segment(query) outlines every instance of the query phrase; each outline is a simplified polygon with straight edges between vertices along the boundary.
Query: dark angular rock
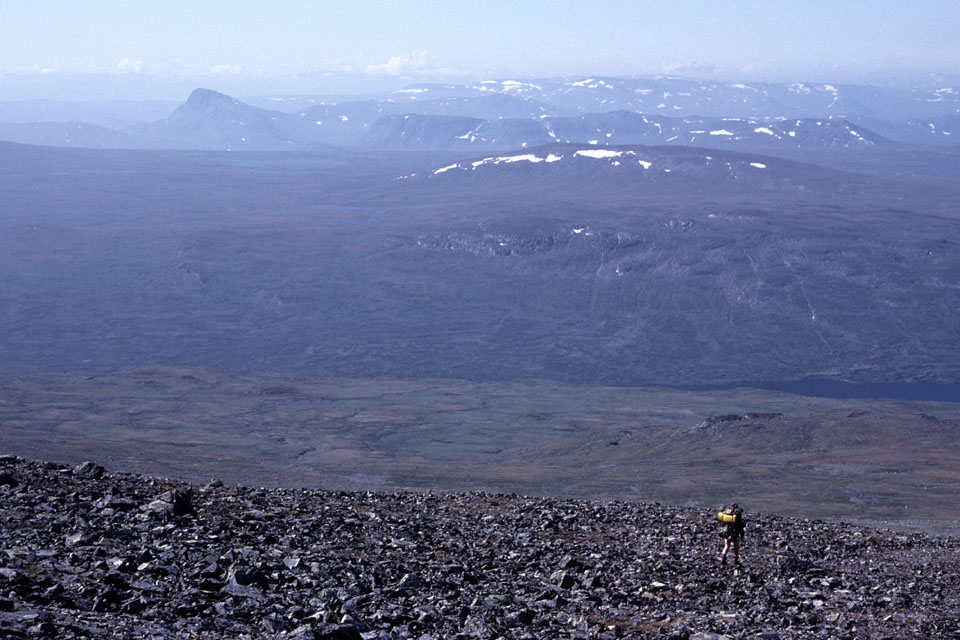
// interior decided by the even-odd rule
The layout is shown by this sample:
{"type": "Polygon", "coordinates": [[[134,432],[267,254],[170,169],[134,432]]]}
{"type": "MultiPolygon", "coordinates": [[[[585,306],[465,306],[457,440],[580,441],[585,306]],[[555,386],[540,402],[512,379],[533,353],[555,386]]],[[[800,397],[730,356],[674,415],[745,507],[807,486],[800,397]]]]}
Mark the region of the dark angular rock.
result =
{"type": "Polygon", "coordinates": [[[398,589],[406,591],[416,591],[424,588],[427,584],[425,580],[418,574],[412,573],[408,573],[403,576],[398,585],[398,589]]]}
{"type": "Polygon", "coordinates": [[[72,547],[88,545],[92,540],[92,534],[85,532],[77,532],[66,537],[66,547],[72,547]]]}
{"type": "Polygon", "coordinates": [[[800,557],[794,554],[785,554],[776,557],[778,569],[782,573],[806,573],[817,569],[816,563],[800,557]]]}
{"type": "Polygon", "coordinates": [[[37,637],[54,637],[58,630],[56,625],[48,621],[45,621],[28,628],[28,634],[37,637]]]}
{"type": "Polygon", "coordinates": [[[244,598],[260,599],[264,596],[261,591],[255,587],[243,585],[235,583],[228,583],[221,589],[221,593],[244,598]]]}
{"type": "Polygon", "coordinates": [[[146,505],[146,509],[156,515],[162,518],[170,518],[174,516],[174,507],[172,503],[161,500],[154,500],[146,505]]]}
{"type": "Polygon", "coordinates": [[[291,622],[284,617],[276,613],[271,613],[262,619],[261,624],[264,630],[271,634],[277,634],[289,630],[291,626],[291,622]]]}
{"type": "Polygon", "coordinates": [[[238,567],[234,566],[229,569],[227,580],[245,586],[255,586],[261,589],[267,588],[270,583],[270,579],[268,575],[261,570],[249,567],[238,567]]]}
{"type": "Polygon", "coordinates": [[[530,625],[535,620],[535,615],[531,611],[524,609],[524,610],[512,612],[506,615],[503,620],[504,625],[510,628],[524,627],[530,625]]]}
{"type": "Polygon", "coordinates": [[[115,496],[111,494],[105,497],[96,503],[96,506],[101,509],[111,509],[115,512],[124,512],[133,510],[137,508],[137,503],[130,499],[115,496]]]}
{"type": "Polygon", "coordinates": [[[89,461],[86,461],[73,468],[72,473],[76,476],[98,479],[105,473],[104,467],[89,461]]]}
{"type": "Polygon", "coordinates": [[[550,578],[552,583],[562,589],[569,589],[576,585],[577,583],[576,579],[570,574],[564,571],[556,571],[550,578]]]}
{"type": "Polygon", "coordinates": [[[188,490],[174,489],[175,490],[166,491],[156,496],[147,506],[148,510],[164,518],[196,515],[192,502],[193,495],[192,491],[188,490]]]}
{"type": "Polygon", "coordinates": [[[213,593],[217,592],[224,588],[227,583],[210,578],[205,578],[198,584],[198,588],[202,591],[213,593]]]}
{"type": "Polygon", "coordinates": [[[320,624],[314,630],[314,636],[315,640],[363,640],[360,631],[354,625],[332,624],[320,624]]]}
{"type": "Polygon", "coordinates": [[[284,633],[282,637],[289,640],[315,640],[316,636],[314,628],[310,625],[303,625],[291,631],[284,633]]]}
{"type": "Polygon", "coordinates": [[[137,567],[131,558],[125,557],[115,557],[107,560],[107,566],[116,571],[132,571],[137,567]]]}

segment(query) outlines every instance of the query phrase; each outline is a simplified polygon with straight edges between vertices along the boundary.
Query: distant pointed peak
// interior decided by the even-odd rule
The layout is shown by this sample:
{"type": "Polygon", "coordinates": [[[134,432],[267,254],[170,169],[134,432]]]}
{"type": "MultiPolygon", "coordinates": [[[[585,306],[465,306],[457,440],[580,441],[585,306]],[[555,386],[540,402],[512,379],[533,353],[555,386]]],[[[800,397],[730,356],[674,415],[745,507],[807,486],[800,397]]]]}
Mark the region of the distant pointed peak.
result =
{"type": "Polygon", "coordinates": [[[205,108],[213,104],[241,104],[238,100],[227,95],[210,89],[202,88],[196,88],[190,95],[186,104],[196,108],[205,108]]]}

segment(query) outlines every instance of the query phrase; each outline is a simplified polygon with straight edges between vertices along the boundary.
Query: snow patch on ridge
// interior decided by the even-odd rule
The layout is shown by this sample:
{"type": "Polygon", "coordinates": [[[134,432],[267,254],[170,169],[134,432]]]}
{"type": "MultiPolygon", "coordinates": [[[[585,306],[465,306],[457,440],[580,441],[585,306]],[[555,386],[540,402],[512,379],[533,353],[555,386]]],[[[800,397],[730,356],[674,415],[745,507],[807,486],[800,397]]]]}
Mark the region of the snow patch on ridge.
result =
{"type": "MultiPolygon", "coordinates": [[[[550,164],[558,162],[564,159],[565,155],[549,153],[544,157],[531,153],[520,154],[492,157],[487,157],[468,163],[455,163],[438,168],[432,172],[432,175],[438,175],[454,170],[473,170],[479,167],[487,165],[512,164],[519,162],[528,162],[533,164],[544,163],[550,164]]],[[[593,159],[614,159],[610,164],[614,166],[620,165],[620,161],[615,159],[637,155],[635,151],[629,150],[622,151],[607,149],[582,149],[573,153],[571,157],[580,156],[593,159]]],[[[644,169],[648,169],[652,166],[652,162],[644,160],[638,160],[638,164],[644,169]]]]}
{"type": "Polygon", "coordinates": [[[520,155],[498,157],[495,162],[495,164],[506,163],[510,163],[522,161],[526,161],[535,163],[544,161],[544,159],[532,154],[524,154],[520,155]]]}
{"type": "Polygon", "coordinates": [[[538,85],[514,80],[505,80],[500,83],[504,91],[516,90],[516,91],[528,88],[536,90],[542,90],[542,87],[538,85]]]}
{"type": "Polygon", "coordinates": [[[518,162],[529,162],[534,164],[543,162],[552,163],[560,160],[564,157],[550,153],[544,158],[531,153],[506,156],[488,157],[467,164],[461,163],[456,163],[434,170],[432,175],[437,175],[454,169],[465,170],[472,170],[484,165],[489,165],[510,164],[518,162]]]}
{"type": "Polygon", "coordinates": [[[598,159],[620,157],[626,153],[628,155],[634,155],[634,152],[615,151],[606,149],[585,149],[583,150],[579,150],[574,153],[574,156],[583,156],[598,159]]]}

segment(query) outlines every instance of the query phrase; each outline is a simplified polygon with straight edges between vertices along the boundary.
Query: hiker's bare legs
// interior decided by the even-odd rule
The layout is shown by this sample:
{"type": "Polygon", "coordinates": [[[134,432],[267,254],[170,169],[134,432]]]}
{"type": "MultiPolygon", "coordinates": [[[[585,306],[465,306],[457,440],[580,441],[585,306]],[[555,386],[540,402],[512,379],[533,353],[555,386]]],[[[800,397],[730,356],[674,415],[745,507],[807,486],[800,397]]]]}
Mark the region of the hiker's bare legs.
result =
{"type": "Polygon", "coordinates": [[[721,562],[726,564],[726,559],[732,542],[734,554],[734,560],[735,564],[739,564],[739,553],[740,537],[735,535],[730,538],[724,538],[724,546],[723,546],[721,562]]]}

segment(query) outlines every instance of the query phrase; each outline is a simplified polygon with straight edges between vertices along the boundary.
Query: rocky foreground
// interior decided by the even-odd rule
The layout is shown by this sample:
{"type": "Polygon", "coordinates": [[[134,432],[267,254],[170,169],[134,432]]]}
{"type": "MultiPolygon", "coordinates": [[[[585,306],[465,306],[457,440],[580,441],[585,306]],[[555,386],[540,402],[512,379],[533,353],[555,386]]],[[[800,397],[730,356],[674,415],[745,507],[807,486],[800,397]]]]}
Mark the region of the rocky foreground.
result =
{"type": "Polygon", "coordinates": [[[700,640],[724,638],[960,638],[960,540],[885,532],[843,525],[749,513],[743,567],[720,566],[718,528],[711,513],[656,504],[606,503],[485,494],[364,493],[226,487],[215,481],[203,488],[154,478],[108,473],[92,462],[73,467],[0,455],[0,638],[294,638],[298,639],[599,638],[670,638],[700,640]]]}

